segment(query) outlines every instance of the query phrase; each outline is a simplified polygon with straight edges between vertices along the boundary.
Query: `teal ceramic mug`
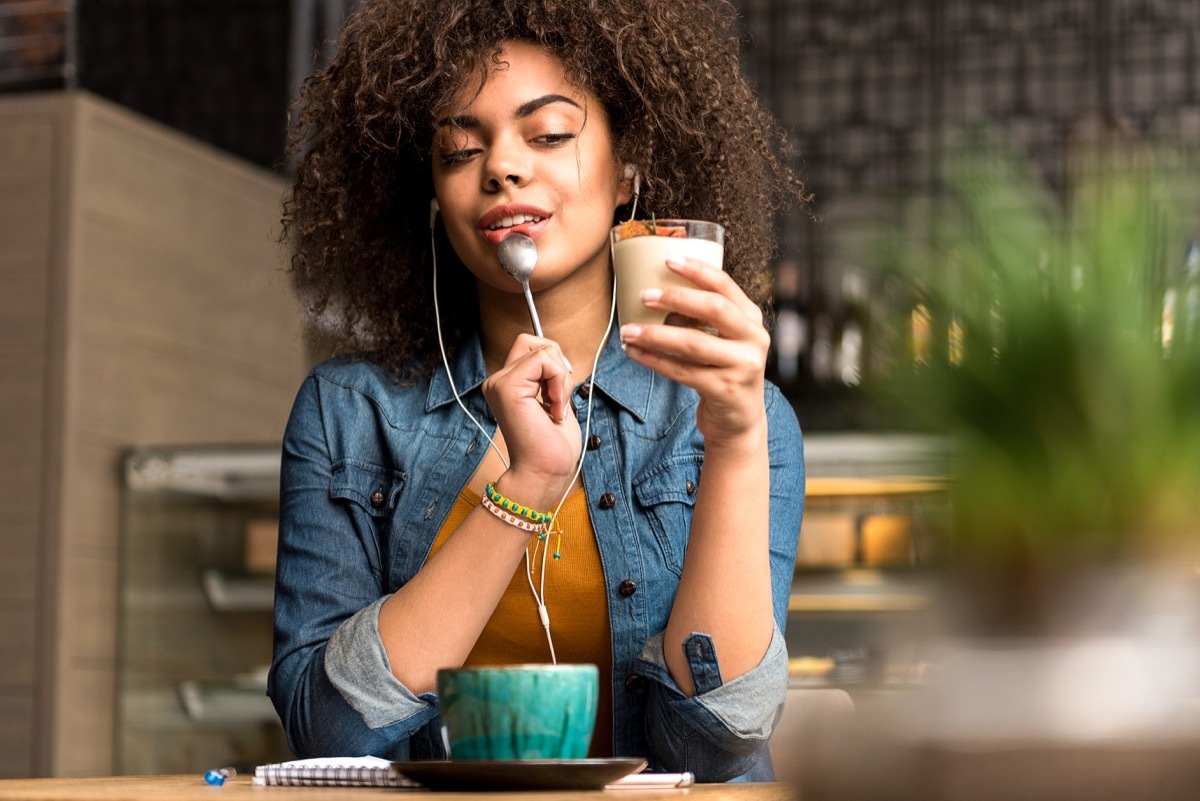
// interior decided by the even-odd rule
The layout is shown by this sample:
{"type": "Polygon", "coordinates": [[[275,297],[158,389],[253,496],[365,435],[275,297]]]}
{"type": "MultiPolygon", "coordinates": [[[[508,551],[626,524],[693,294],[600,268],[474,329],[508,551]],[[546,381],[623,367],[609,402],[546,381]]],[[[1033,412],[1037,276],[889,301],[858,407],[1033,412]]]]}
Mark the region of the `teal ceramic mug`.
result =
{"type": "Polygon", "coordinates": [[[437,671],[438,703],[452,760],[553,760],[586,758],[595,721],[599,684],[598,668],[594,665],[576,664],[527,664],[504,666],[448,668],[437,671]]]}

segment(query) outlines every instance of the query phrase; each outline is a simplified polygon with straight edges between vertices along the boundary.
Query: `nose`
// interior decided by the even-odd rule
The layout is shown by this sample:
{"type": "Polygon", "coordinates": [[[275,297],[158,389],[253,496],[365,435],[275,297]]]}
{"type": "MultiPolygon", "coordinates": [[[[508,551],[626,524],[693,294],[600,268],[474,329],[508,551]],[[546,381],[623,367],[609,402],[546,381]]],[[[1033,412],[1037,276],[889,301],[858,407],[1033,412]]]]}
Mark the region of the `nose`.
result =
{"type": "Polygon", "coordinates": [[[521,187],[529,180],[530,165],[526,154],[520,143],[505,139],[493,142],[487,153],[487,158],[483,175],[485,187],[485,191],[497,192],[506,187],[521,187]]]}

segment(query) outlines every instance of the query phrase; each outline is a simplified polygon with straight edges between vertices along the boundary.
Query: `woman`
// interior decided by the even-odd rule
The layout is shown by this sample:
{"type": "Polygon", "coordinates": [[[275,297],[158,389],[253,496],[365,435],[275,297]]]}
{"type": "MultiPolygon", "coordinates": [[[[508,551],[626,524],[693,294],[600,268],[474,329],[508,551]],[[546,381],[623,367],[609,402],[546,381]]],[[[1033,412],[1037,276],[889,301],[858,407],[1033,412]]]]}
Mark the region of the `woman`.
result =
{"type": "Polygon", "coordinates": [[[298,755],[375,754],[395,759],[444,758],[434,692],[437,668],[449,665],[549,661],[597,663],[602,675],[601,705],[591,755],[642,755],[658,770],[691,771],[702,781],[770,778],[766,742],[787,688],[783,628],[803,499],[801,440],[793,411],[763,376],[769,341],[762,314],[772,211],[801,187],[774,155],[779,138],[739,76],[729,8],[697,0],[572,2],[380,0],[348,19],[335,60],[306,83],[293,146],[301,156],[284,219],[295,275],[314,312],[336,320],[346,355],[316,367],[301,389],[285,434],[275,640],[270,693],[298,755]],[[711,218],[727,227],[725,272],[690,259],[669,265],[697,288],[647,292],[646,305],[700,320],[708,330],[647,324],[611,334],[612,282],[608,229],[629,215],[636,190],[646,216],[711,218]],[[521,286],[498,265],[497,245],[513,231],[532,237],[539,256],[530,282],[545,336],[533,336],[521,286]],[[500,495],[555,518],[545,539],[495,506],[500,495]]]}

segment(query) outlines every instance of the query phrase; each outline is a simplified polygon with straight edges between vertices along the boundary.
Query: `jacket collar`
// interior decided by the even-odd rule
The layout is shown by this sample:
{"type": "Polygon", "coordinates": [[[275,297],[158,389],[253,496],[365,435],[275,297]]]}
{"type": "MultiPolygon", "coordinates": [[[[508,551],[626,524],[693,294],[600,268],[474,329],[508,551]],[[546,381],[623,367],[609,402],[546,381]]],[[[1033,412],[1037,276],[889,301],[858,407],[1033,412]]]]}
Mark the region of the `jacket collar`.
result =
{"type": "MultiPolygon", "coordinates": [[[[656,383],[666,380],[627,357],[620,347],[619,335],[614,328],[604,346],[595,375],[590,381],[593,388],[642,422],[648,414],[656,383]]],[[[470,396],[477,393],[487,374],[477,333],[473,332],[467,335],[450,363],[450,375],[453,379],[453,386],[464,401],[470,396]]],[[[454,402],[454,392],[445,369],[436,370],[430,381],[425,408],[427,412],[454,402]]]]}

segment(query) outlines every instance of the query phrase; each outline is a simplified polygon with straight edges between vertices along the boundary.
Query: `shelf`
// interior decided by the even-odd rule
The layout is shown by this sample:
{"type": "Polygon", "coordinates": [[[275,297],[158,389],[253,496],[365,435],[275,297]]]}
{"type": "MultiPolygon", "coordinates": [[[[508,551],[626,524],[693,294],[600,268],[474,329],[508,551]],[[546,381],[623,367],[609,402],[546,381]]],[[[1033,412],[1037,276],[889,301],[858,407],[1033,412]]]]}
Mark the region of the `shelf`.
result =
{"type": "Polygon", "coordinates": [[[810,479],[892,479],[896,477],[908,477],[917,480],[944,475],[953,452],[947,440],[937,436],[901,433],[833,433],[824,432],[805,435],[804,442],[806,475],[810,479]]]}
{"type": "Polygon", "coordinates": [[[933,605],[935,588],[924,574],[903,570],[860,569],[814,571],[799,570],[794,574],[788,607],[789,613],[904,613],[924,611],[933,605]]]}
{"type": "Polygon", "coordinates": [[[184,681],[179,686],[179,697],[187,715],[192,721],[224,724],[231,723],[267,723],[278,722],[277,714],[270,700],[266,695],[266,686],[247,686],[214,682],[184,681]]]}
{"type": "Polygon", "coordinates": [[[274,578],[270,575],[248,575],[230,574],[218,569],[208,569],[202,572],[201,579],[204,591],[210,605],[215,611],[226,612],[238,612],[253,611],[269,612],[273,610],[274,596],[274,578]]]}
{"type": "Polygon", "coordinates": [[[163,449],[145,448],[132,450],[125,458],[125,484],[131,490],[141,492],[170,492],[229,501],[274,499],[278,497],[281,456],[278,446],[200,447],[188,449],[163,449]]]}
{"type": "Polygon", "coordinates": [[[875,501],[912,500],[942,492],[947,488],[943,480],[930,478],[894,476],[885,478],[839,477],[809,477],[806,483],[806,500],[828,500],[868,502],[875,501]]]}
{"type": "Polygon", "coordinates": [[[793,593],[789,598],[788,611],[798,613],[868,613],[921,611],[930,607],[931,599],[927,596],[916,594],[897,594],[893,595],[840,593],[836,594],[819,594],[793,593]]]}

